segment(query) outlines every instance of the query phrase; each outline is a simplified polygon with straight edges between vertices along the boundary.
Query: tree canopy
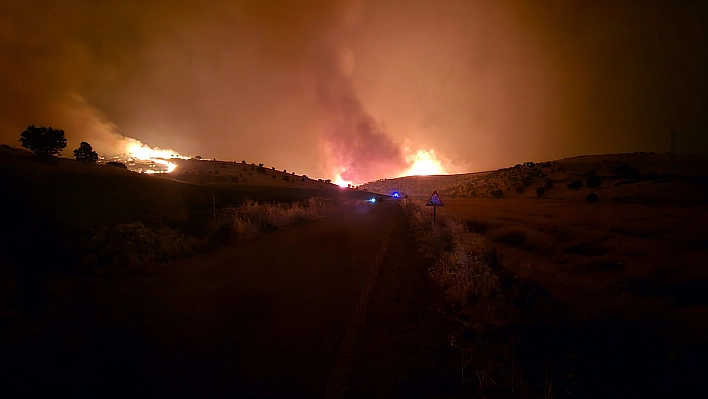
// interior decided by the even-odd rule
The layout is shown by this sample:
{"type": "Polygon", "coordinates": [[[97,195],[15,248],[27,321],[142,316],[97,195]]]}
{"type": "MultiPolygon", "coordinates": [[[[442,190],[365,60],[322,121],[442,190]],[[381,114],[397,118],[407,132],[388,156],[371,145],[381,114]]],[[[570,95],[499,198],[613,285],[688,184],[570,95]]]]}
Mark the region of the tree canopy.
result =
{"type": "Polygon", "coordinates": [[[33,152],[39,157],[52,157],[57,155],[67,146],[65,135],[63,130],[57,129],[50,127],[35,127],[33,124],[20,134],[20,140],[22,147],[26,148],[33,152]]]}
{"type": "Polygon", "coordinates": [[[73,151],[75,159],[78,161],[90,163],[96,163],[98,160],[98,154],[94,151],[93,151],[92,147],[89,143],[82,141],[79,147],[73,151]]]}

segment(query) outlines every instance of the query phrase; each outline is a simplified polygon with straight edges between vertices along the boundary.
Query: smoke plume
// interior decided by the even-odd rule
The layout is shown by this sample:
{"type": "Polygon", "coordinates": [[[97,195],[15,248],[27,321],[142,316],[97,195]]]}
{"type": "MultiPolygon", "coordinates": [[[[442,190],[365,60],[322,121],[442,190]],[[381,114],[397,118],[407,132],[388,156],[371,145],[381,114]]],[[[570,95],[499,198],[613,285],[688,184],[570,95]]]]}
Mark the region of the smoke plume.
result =
{"type": "Polygon", "coordinates": [[[408,166],[401,146],[396,144],[386,132],[383,123],[378,122],[365,111],[355,93],[350,80],[345,74],[346,70],[339,70],[333,65],[330,74],[320,75],[328,77],[318,82],[318,99],[324,110],[325,119],[323,125],[323,144],[328,170],[337,175],[342,181],[361,183],[384,177],[397,175],[408,166]]]}
{"type": "Polygon", "coordinates": [[[0,0],[0,142],[17,145],[20,132],[33,123],[65,130],[70,150],[86,140],[100,153],[123,152],[129,138],[187,155],[261,163],[301,174],[360,182],[409,172],[422,157],[432,165],[469,165],[468,171],[496,169],[525,161],[538,161],[586,154],[625,151],[669,151],[670,131],[678,132],[677,151],[708,152],[708,32],[705,19],[708,3],[696,1],[648,2],[591,2],[576,0],[562,2],[375,0],[238,0],[208,4],[195,0],[73,0],[0,0]]]}

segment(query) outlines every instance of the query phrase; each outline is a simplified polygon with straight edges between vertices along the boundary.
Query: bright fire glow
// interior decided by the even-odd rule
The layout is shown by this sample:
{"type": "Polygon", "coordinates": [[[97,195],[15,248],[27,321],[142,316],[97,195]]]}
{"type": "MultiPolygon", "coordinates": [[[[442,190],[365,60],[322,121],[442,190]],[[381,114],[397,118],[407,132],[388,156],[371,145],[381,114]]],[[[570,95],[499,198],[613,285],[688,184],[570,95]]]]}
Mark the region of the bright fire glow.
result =
{"type": "Polygon", "coordinates": [[[137,140],[131,140],[126,146],[125,152],[133,158],[142,161],[151,161],[157,164],[165,165],[166,169],[164,172],[152,170],[146,170],[145,173],[171,173],[177,168],[176,164],[167,160],[175,158],[184,159],[189,159],[172,150],[167,150],[156,148],[152,148],[137,140]]]}
{"type": "Polygon", "coordinates": [[[347,187],[351,185],[353,183],[342,179],[340,175],[338,174],[333,181],[333,183],[341,187],[347,187]]]}
{"type": "Polygon", "coordinates": [[[434,150],[420,150],[417,152],[406,157],[406,160],[413,165],[406,171],[404,175],[412,176],[413,175],[420,175],[424,176],[429,175],[438,175],[447,173],[441,162],[437,157],[434,150]]]}
{"type": "Polygon", "coordinates": [[[170,173],[176,169],[177,165],[171,162],[169,162],[163,159],[152,159],[152,161],[159,164],[166,165],[167,168],[166,173],[170,173]]]}
{"type": "MultiPolygon", "coordinates": [[[[440,175],[448,174],[448,168],[457,169],[450,164],[450,161],[444,158],[440,159],[433,149],[426,150],[422,149],[413,152],[408,145],[404,145],[401,150],[406,154],[405,159],[408,168],[393,172],[386,178],[392,178],[408,176],[417,176],[440,175]]],[[[332,182],[341,187],[354,187],[365,182],[344,180],[341,176],[348,170],[344,167],[339,167],[334,170],[332,182]]]]}

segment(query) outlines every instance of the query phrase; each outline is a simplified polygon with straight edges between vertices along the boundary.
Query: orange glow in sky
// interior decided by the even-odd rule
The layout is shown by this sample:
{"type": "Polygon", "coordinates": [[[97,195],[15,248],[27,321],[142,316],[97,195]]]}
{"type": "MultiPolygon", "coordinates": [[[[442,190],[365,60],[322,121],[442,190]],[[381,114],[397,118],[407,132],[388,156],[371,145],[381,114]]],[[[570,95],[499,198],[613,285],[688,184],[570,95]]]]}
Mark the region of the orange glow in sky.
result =
{"type": "Polygon", "coordinates": [[[438,175],[447,173],[441,162],[437,157],[434,150],[420,150],[406,157],[406,160],[413,165],[403,174],[404,176],[419,175],[425,176],[426,175],[438,175]]]}

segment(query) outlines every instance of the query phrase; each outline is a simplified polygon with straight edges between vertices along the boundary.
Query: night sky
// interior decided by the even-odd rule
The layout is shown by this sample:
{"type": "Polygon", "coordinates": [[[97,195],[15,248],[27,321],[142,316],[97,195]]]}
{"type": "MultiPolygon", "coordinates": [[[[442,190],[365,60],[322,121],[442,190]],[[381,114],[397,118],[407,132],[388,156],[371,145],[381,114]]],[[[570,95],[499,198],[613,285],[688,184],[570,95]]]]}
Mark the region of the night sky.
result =
{"type": "Polygon", "coordinates": [[[18,145],[19,133],[31,124],[65,129],[69,143],[65,156],[84,139],[100,153],[120,152],[128,138],[191,156],[261,163],[327,179],[336,175],[356,183],[404,174],[417,150],[432,151],[448,173],[493,169],[527,161],[539,161],[585,154],[670,150],[670,131],[678,133],[677,151],[708,154],[708,32],[706,28],[708,2],[596,1],[242,1],[206,3],[192,0],[146,1],[62,1],[0,0],[0,142],[18,145]]]}

